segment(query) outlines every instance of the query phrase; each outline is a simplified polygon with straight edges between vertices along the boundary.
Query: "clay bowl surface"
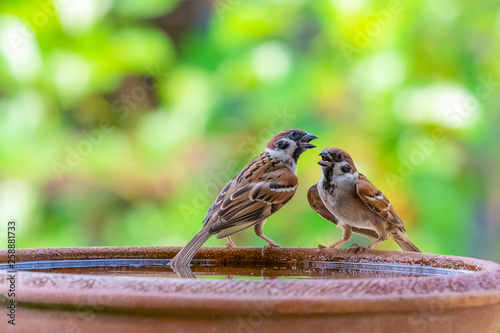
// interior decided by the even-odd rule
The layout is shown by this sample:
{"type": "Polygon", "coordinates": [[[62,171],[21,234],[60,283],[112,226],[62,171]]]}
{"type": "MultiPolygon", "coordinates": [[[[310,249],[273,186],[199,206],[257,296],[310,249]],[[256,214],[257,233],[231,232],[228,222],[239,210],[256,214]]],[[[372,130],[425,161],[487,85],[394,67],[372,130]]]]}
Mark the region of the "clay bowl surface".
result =
{"type": "MultiPolygon", "coordinates": [[[[370,251],[354,254],[342,249],[283,248],[263,250],[259,248],[202,248],[195,258],[204,264],[195,265],[190,273],[198,279],[181,279],[161,263],[173,257],[181,248],[175,247],[97,247],[86,248],[20,249],[16,251],[17,262],[16,285],[16,326],[8,325],[5,319],[0,324],[3,332],[218,332],[275,332],[282,329],[288,332],[316,331],[321,332],[497,332],[500,322],[500,265],[488,261],[459,257],[385,251],[370,251]],[[130,260],[156,261],[156,266],[144,270],[137,266],[126,274],[110,272],[106,263],[130,260]],[[46,269],[47,263],[64,263],[69,260],[76,261],[84,266],[92,261],[105,262],[99,267],[83,269],[69,265],[56,269],[46,269]],[[343,268],[332,273],[331,267],[340,264],[343,268]],[[219,279],[208,279],[215,272],[219,279]]],[[[6,305],[9,273],[0,269],[0,301],[6,305]]],[[[7,251],[0,251],[0,265],[7,263],[7,251]]]]}

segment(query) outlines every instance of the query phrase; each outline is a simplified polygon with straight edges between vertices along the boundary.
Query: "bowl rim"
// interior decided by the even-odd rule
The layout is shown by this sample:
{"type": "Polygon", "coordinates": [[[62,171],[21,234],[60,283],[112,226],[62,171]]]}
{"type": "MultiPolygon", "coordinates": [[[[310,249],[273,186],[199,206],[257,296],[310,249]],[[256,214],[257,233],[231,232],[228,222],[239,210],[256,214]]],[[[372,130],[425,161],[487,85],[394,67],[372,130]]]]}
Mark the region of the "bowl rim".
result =
{"type": "MultiPolygon", "coordinates": [[[[351,279],[257,280],[222,280],[113,276],[28,272],[22,271],[16,272],[17,290],[16,301],[20,306],[51,308],[78,309],[85,308],[100,312],[163,313],[174,313],[188,310],[195,312],[227,315],[272,308],[272,314],[325,314],[367,311],[430,311],[496,304],[500,303],[500,265],[493,262],[472,258],[408,252],[371,250],[353,254],[344,249],[288,248],[268,249],[239,247],[230,249],[222,247],[204,247],[196,254],[195,259],[215,258],[220,262],[235,260],[259,261],[286,260],[291,261],[304,260],[332,261],[341,259],[350,262],[396,263],[469,270],[471,274],[413,277],[384,277],[351,279]]],[[[16,249],[17,262],[40,260],[159,258],[168,259],[173,257],[182,247],[77,247],[63,248],[16,249]]],[[[7,295],[9,272],[0,270],[0,293],[7,295]]],[[[7,263],[7,250],[1,250],[0,263],[7,263]]]]}

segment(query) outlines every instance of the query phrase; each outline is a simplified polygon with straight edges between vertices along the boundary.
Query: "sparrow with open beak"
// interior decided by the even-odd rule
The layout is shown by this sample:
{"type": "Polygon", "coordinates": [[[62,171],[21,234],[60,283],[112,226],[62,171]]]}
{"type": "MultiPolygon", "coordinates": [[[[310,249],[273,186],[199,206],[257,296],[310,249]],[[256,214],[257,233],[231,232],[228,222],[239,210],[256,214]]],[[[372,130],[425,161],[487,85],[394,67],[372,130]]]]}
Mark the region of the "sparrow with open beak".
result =
{"type": "Polygon", "coordinates": [[[329,246],[333,248],[350,240],[352,232],[365,236],[371,237],[377,240],[367,247],[372,249],[377,245],[391,237],[395,240],[398,245],[405,251],[421,252],[412,242],[407,235],[401,219],[383,193],[379,190],[363,175],[358,172],[350,155],[342,149],[336,148],[326,148],[319,155],[323,158],[319,163],[322,170],[322,176],[318,183],[310,187],[308,194],[309,205],[321,216],[334,223],[343,230],[342,239],[329,246]]]}
{"type": "Polygon", "coordinates": [[[203,222],[203,227],[193,238],[170,262],[170,267],[184,267],[188,265],[201,246],[213,235],[217,235],[217,238],[223,238],[250,227],[254,227],[255,233],[270,244],[265,247],[279,247],[275,242],[263,234],[263,227],[267,218],[282,208],[294,196],[298,183],[296,174],[297,162],[301,154],[307,150],[316,147],[308,142],[316,138],[316,136],[297,129],[281,131],[267,143],[265,151],[249,163],[224,187],[210,208],[203,222]]]}

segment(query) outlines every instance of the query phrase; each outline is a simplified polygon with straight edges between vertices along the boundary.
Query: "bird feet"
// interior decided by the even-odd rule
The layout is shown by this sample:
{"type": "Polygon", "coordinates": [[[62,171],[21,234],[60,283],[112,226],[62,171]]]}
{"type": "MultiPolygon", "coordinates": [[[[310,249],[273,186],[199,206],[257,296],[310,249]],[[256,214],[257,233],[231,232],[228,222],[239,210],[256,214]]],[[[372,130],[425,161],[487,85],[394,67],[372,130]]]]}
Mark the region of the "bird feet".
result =
{"type": "Polygon", "coordinates": [[[348,253],[353,253],[355,254],[363,252],[367,249],[368,249],[368,247],[362,246],[356,243],[353,243],[348,250],[348,253]]]}
{"type": "Polygon", "coordinates": [[[237,246],[235,244],[230,237],[227,237],[227,241],[225,245],[228,248],[233,248],[237,246]]]}
{"type": "Polygon", "coordinates": [[[274,244],[269,244],[263,247],[264,249],[265,250],[275,248],[280,248],[281,246],[282,245],[274,244]]]}

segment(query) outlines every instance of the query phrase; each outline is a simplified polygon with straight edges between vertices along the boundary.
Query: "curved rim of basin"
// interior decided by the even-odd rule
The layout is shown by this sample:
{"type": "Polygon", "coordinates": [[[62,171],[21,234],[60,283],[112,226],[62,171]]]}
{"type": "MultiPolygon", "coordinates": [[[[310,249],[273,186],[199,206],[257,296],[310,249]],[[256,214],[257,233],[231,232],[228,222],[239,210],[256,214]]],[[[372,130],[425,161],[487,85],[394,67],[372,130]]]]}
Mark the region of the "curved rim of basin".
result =
{"type": "MultiPolygon", "coordinates": [[[[285,248],[263,250],[259,248],[228,248],[205,247],[198,252],[194,259],[216,259],[215,266],[230,262],[258,263],[313,261],[337,261],[363,263],[388,263],[452,269],[469,272],[463,274],[410,277],[364,278],[355,279],[249,280],[184,279],[168,278],[46,273],[20,271],[16,273],[17,287],[16,301],[22,306],[67,309],[89,307],[99,311],[141,312],[145,313],[199,311],[212,314],[222,313],[226,314],[258,310],[262,307],[272,307],[274,313],[291,314],[295,313],[310,314],[344,313],[365,311],[376,312],[443,309],[500,304],[500,264],[472,258],[403,252],[369,250],[355,255],[343,249],[285,248]]],[[[48,260],[126,259],[171,259],[181,247],[87,247],[75,248],[19,249],[16,253],[17,262],[48,260]]],[[[8,272],[0,271],[0,292],[6,295],[8,272]]],[[[7,263],[7,250],[0,251],[0,263],[7,263]]]]}

